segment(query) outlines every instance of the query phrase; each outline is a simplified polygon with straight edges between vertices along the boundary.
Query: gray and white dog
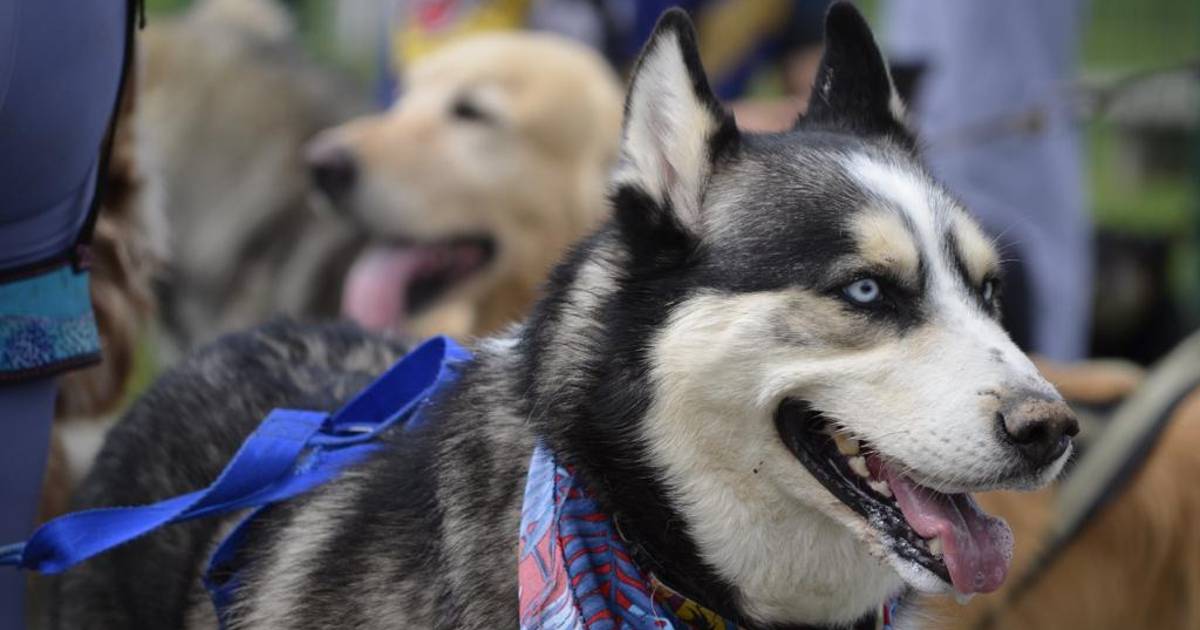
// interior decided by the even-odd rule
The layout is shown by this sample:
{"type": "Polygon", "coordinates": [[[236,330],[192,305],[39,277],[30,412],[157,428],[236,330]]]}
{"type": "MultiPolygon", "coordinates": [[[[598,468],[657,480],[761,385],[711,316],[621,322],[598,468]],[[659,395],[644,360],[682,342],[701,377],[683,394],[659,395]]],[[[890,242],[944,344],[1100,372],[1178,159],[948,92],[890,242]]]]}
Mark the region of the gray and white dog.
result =
{"type": "MultiPolygon", "coordinates": [[[[998,324],[997,254],[964,209],[919,166],[885,64],[862,17],[848,4],[837,4],[827,18],[827,47],[810,110],[791,132],[744,136],[711,93],[700,65],[692,27],[681,11],[665,14],[634,73],[627,101],[622,163],[612,180],[613,219],[559,265],[531,319],[506,336],[482,341],[460,380],[433,403],[425,429],[394,436],[377,456],[260,519],[243,548],[248,566],[232,609],[231,628],[503,628],[517,625],[516,549],[524,484],[532,450],[539,440],[582,475],[646,569],[680,592],[748,627],[849,626],[871,617],[881,603],[914,591],[974,593],[996,589],[1007,571],[1012,537],[1003,522],[981,512],[967,493],[998,488],[1032,489],[1051,481],[1069,456],[1076,419],[998,324]]],[[[398,356],[400,349],[347,328],[304,329],[280,324],[221,342],[162,379],[113,433],[84,489],[80,506],[147,502],[207,484],[258,420],[274,406],[331,408],[398,356]]],[[[63,628],[158,628],[211,626],[215,621],[196,577],[224,524],[204,521],[159,532],[84,565],[58,583],[57,625],[63,628]]]]}

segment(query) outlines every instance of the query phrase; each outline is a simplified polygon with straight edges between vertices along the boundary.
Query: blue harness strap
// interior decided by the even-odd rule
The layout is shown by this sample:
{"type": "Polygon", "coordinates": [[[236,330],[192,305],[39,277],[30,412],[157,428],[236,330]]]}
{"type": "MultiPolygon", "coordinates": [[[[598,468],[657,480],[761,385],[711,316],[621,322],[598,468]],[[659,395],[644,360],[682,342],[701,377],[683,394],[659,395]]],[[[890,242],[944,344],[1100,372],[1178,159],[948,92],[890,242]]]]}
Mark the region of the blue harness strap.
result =
{"type": "Polygon", "coordinates": [[[408,430],[422,423],[421,408],[435,393],[455,381],[462,363],[472,355],[449,338],[439,336],[428,340],[400,360],[336,413],[275,408],[246,440],[216,480],[207,488],[144,506],[91,509],[62,516],[42,525],[27,542],[0,547],[0,563],[48,574],[59,573],[79,563],[168,524],[249,508],[256,508],[218,548],[211,560],[205,581],[220,611],[237,581],[230,564],[247,523],[263,508],[303,493],[332,479],[345,467],[360,460],[379,447],[377,436],[399,422],[408,430]]]}

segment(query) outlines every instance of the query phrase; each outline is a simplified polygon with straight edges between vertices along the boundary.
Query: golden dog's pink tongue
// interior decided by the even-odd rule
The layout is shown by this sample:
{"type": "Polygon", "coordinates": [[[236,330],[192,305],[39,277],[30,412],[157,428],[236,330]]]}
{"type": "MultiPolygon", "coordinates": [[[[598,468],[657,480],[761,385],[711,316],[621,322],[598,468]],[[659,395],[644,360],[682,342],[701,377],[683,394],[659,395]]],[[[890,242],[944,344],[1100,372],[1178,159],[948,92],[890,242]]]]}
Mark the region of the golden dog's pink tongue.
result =
{"type": "Polygon", "coordinates": [[[1012,532],[1004,520],[985,513],[969,494],[942,494],[919,485],[883,465],[882,471],[904,516],[913,530],[926,539],[941,538],[945,563],[956,591],[965,594],[994,591],[1002,584],[1007,574],[1012,555],[1012,532]]]}
{"type": "Polygon", "coordinates": [[[355,261],[348,274],[343,288],[341,308],[341,314],[369,330],[378,331],[390,331],[403,327],[407,313],[407,292],[415,276],[425,263],[425,255],[419,248],[397,247],[376,247],[365,252],[355,261]]]}

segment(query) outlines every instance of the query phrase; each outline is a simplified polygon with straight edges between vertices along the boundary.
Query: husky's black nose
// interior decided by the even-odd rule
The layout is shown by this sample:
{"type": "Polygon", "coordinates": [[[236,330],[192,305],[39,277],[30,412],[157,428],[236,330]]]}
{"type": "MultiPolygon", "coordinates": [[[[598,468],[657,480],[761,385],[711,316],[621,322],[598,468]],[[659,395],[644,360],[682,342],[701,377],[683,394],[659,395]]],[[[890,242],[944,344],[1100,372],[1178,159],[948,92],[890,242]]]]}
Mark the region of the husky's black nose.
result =
{"type": "Polygon", "coordinates": [[[357,166],[354,154],[340,142],[319,138],[309,144],[305,151],[312,179],[317,188],[334,201],[341,199],[351,190],[357,177],[357,166]]]}
{"type": "Polygon", "coordinates": [[[1029,392],[1022,392],[1010,398],[997,414],[999,423],[1011,444],[1032,465],[1038,467],[1047,465],[1058,459],[1070,445],[1071,438],[1078,433],[1079,427],[1075,414],[1063,400],[1029,392]]]}

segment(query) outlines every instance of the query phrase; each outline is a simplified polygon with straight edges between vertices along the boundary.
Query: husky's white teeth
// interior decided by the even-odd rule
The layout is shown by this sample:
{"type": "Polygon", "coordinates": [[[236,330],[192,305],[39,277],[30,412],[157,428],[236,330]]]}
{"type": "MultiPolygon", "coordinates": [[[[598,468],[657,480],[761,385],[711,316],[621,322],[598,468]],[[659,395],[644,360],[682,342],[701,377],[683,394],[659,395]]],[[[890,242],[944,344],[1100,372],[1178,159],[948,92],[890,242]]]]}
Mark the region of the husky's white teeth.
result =
{"type": "Polygon", "coordinates": [[[835,431],[831,434],[838,450],[842,455],[850,457],[859,455],[860,451],[860,445],[858,440],[839,432],[835,431]]]}
{"type": "Polygon", "coordinates": [[[868,486],[878,494],[889,499],[893,496],[890,487],[886,481],[873,479],[868,482],[868,486]]]}
{"type": "Polygon", "coordinates": [[[848,458],[848,464],[852,471],[861,477],[869,479],[870,477],[870,473],[865,458],[861,456],[856,456],[848,458]]]}
{"type": "Polygon", "coordinates": [[[935,557],[941,557],[943,554],[943,543],[941,537],[939,536],[928,540],[927,543],[930,553],[935,557]]]}

